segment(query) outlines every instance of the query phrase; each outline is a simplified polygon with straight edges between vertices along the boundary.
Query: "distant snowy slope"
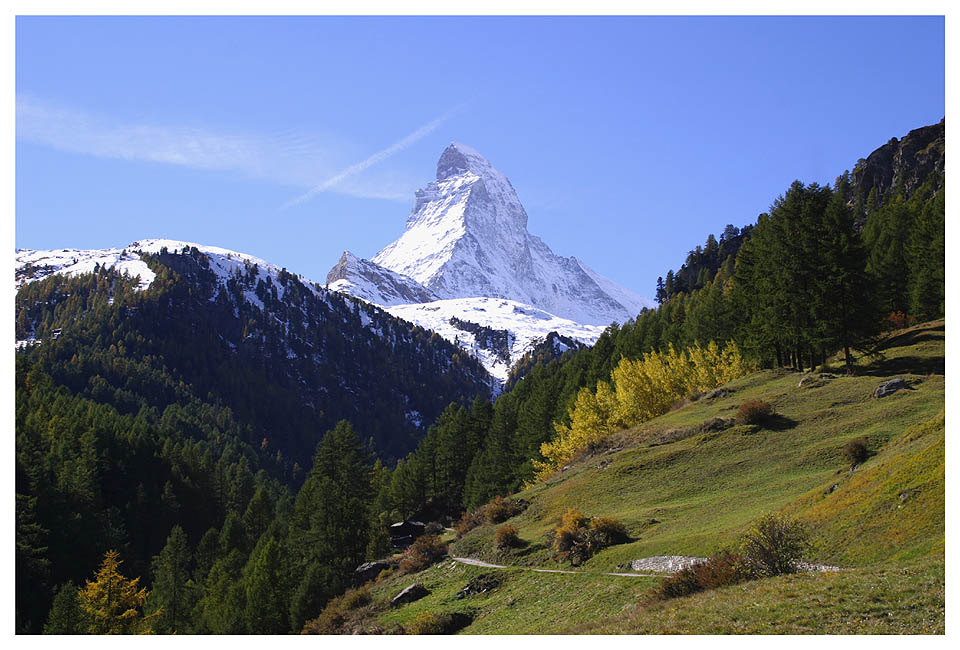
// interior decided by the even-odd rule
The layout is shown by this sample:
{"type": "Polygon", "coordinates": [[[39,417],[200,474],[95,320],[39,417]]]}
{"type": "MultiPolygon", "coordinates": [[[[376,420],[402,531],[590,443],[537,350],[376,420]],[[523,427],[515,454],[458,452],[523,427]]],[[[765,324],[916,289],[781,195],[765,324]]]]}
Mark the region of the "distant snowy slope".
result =
{"type": "Polygon", "coordinates": [[[146,289],[156,276],[142,260],[137,250],[121,249],[91,250],[66,249],[52,250],[17,249],[15,256],[15,280],[17,288],[28,282],[37,281],[55,273],[70,275],[78,275],[92,272],[98,267],[114,268],[121,273],[140,278],[140,289],[146,289]]]}
{"type": "MultiPolygon", "coordinates": [[[[39,280],[53,273],[72,275],[93,272],[97,266],[116,269],[121,273],[140,278],[140,290],[147,289],[156,276],[141,258],[140,253],[158,254],[164,249],[173,252],[188,248],[195,248],[206,255],[210,262],[210,268],[224,283],[239,270],[256,267],[258,276],[270,277],[273,283],[279,275],[281,268],[255,256],[218,247],[167,239],[156,238],[136,241],[124,248],[84,250],[74,249],[44,250],[18,249],[15,255],[16,288],[27,282],[39,280]]],[[[318,296],[323,290],[319,285],[297,276],[302,281],[318,296]]],[[[254,303],[260,302],[253,292],[249,292],[254,303]]],[[[282,298],[282,285],[279,289],[282,298]]]]}
{"type": "Polygon", "coordinates": [[[525,352],[544,340],[551,331],[593,345],[605,328],[600,326],[580,324],[515,301],[496,298],[478,297],[442,300],[421,304],[412,304],[389,307],[387,311],[396,317],[413,322],[436,332],[449,341],[455,342],[478,358],[491,375],[501,381],[506,381],[510,368],[525,352]]]}
{"type": "Polygon", "coordinates": [[[645,308],[653,308],[657,305],[649,299],[635,292],[620,285],[605,277],[600,275],[588,267],[582,262],[577,260],[582,270],[606,293],[626,308],[631,314],[631,318],[636,316],[645,308]]]}

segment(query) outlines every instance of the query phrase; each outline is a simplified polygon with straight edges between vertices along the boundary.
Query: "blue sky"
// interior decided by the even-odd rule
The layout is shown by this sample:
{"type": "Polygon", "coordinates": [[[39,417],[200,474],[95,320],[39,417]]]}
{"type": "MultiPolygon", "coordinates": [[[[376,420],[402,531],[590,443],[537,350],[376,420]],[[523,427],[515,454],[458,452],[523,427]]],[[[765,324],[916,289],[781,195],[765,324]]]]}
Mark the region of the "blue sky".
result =
{"type": "Polygon", "coordinates": [[[179,239],[249,252],[320,282],[345,248],[367,258],[400,235],[416,189],[433,179],[440,151],[454,139],[476,148],[510,178],[529,214],[529,229],[560,255],[575,255],[599,272],[645,295],[652,295],[657,276],[679,267],[689,250],[725,226],[751,224],[794,179],[827,183],[891,138],[945,116],[943,17],[425,17],[18,17],[16,24],[16,246],[27,248],[105,248],[152,236],[179,239]]]}

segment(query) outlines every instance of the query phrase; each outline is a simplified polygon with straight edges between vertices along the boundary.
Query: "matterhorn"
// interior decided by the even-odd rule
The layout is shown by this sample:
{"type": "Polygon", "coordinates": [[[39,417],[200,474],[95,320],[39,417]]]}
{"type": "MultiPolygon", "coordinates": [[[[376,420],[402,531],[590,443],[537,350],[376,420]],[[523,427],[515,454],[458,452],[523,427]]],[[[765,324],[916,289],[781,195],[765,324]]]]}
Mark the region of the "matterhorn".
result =
{"type": "MultiPolygon", "coordinates": [[[[455,142],[444,150],[437,164],[436,179],[418,191],[403,234],[368,261],[346,251],[327,277],[327,287],[386,308],[393,315],[412,320],[468,347],[476,344],[461,325],[465,322],[507,332],[512,339],[510,361],[551,331],[590,344],[607,325],[635,317],[643,308],[652,306],[651,301],[596,273],[577,258],[558,256],[539,238],[527,232],[528,216],[509,180],[476,150],[455,142]]],[[[503,375],[504,368],[490,368],[495,375],[503,375]]],[[[501,356],[497,366],[510,364],[501,356]]]]}

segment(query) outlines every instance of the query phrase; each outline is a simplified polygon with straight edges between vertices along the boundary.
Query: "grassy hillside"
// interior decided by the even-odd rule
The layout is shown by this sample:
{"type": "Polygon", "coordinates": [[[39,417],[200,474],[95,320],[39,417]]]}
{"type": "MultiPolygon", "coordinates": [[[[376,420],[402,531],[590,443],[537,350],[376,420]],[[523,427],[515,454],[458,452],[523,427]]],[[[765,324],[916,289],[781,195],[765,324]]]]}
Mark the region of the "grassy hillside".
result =
{"type": "Polygon", "coordinates": [[[854,377],[826,368],[833,376],[815,374],[798,387],[802,374],[779,370],[758,372],[728,385],[726,395],[693,401],[637,429],[620,432],[549,480],[516,495],[531,502],[526,511],[510,520],[526,547],[499,554],[491,543],[497,525],[479,527],[451,545],[451,555],[474,557],[517,567],[558,568],[544,538],[568,507],[580,508],[587,516],[614,516],[625,522],[632,541],[602,550],[579,568],[583,575],[537,573],[523,568],[500,570],[459,565],[449,560],[414,575],[391,577],[372,585],[373,602],[358,625],[395,629],[426,613],[463,612],[474,617],[463,633],[816,632],[942,632],[944,588],[944,324],[942,320],[906,329],[889,338],[882,359],[862,360],[854,377]],[[808,559],[849,568],[841,573],[791,576],[762,580],[658,604],[642,604],[658,579],[601,575],[622,569],[630,560],[657,555],[708,555],[735,542],[752,520],[769,512],[783,512],[809,525],[815,546],[808,559]],[[764,425],[734,425],[719,431],[708,425],[711,418],[732,418],[741,403],[761,399],[774,405],[776,416],[764,425]],[[480,573],[498,573],[503,583],[488,593],[456,599],[456,592],[480,573]],[[432,593],[419,601],[395,609],[384,605],[385,601],[412,582],[423,582],[432,593]],[[872,456],[853,470],[841,455],[845,443],[865,437],[872,456]],[[879,400],[871,396],[879,382],[894,375],[906,379],[911,387],[879,400]]]}

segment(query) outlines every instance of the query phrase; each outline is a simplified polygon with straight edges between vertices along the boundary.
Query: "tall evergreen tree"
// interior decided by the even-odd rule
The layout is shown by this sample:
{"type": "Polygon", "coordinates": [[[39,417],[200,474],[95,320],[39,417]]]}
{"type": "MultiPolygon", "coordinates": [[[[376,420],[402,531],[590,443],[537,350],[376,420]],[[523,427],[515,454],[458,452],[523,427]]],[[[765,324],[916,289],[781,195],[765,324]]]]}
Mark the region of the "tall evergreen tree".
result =
{"type": "Polygon", "coordinates": [[[192,556],[186,534],[180,526],[174,526],[161,553],[153,559],[153,588],[148,602],[151,609],[159,612],[157,619],[157,631],[163,633],[190,633],[192,630],[189,616],[195,600],[194,588],[189,571],[192,556]]]}
{"type": "MultiPolygon", "coordinates": [[[[348,587],[353,570],[364,561],[369,533],[370,468],[367,464],[362,445],[348,421],[341,421],[325,435],[317,446],[312,468],[295,501],[291,518],[288,547],[298,555],[293,558],[295,575],[304,576],[311,572],[311,566],[316,565],[315,574],[322,568],[324,588],[328,590],[323,596],[323,601],[348,587]]],[[[295,629],[303,624],[302,620],[292,620],[295,629]]],[[[313,616],[320,612],[300,612],[304,616],[313,616]]]]}
{"type": "Polygon", "coordinates": [[[288,610],[290,604],[289,575],[281,545],[274,538],[269,538],[266,543],[261,545],[258,553],[250,559],[252,564],[245,580],[246,594],[246,613],[245,618],[250,634],[279,634],[287,631],[289,627],[288,610]]]}
{"type": "Polygon", "coordinates": [[[940,189],[932,199],[924,204],[917,218],[909,243],[910,274],[909,287],[910,313],[921,320],[929,320],[944,315],[945,307],[945,189],[940,189]]]}
{"type": "Polygon", "coordinates": [[[60,635],[87,634],[90,622],[80,604],[77,587],[71,582],[64,585],[57,591],[46,623],[43,628],[43,634],[60,635]]]}
{"type": "Polygon", "coordinates": [[[902,197],[898,197],[869,215],[864,231],[864,240],[869,252],[867,267],[878,287],[879,293],[879,303],[885,312],[908,312],[910,307],[908,288],[910,273],[908,246],[910,241],[914,223],[914,215],[910,205],[902,197]]]}
{"type": "Polygon", "coordinates": [[[821,347],[828,349],[842,349],[848,373],[854,368],[851,348],[858,347],[876,332],[879,314],[875,306],[873,285],[866,271],[867,254],[856,229],[855,215],[844,199],[849,190],[842,181],[825,210],[823,234],[819,243],[817,261],[817,320],[821,347]]]}

